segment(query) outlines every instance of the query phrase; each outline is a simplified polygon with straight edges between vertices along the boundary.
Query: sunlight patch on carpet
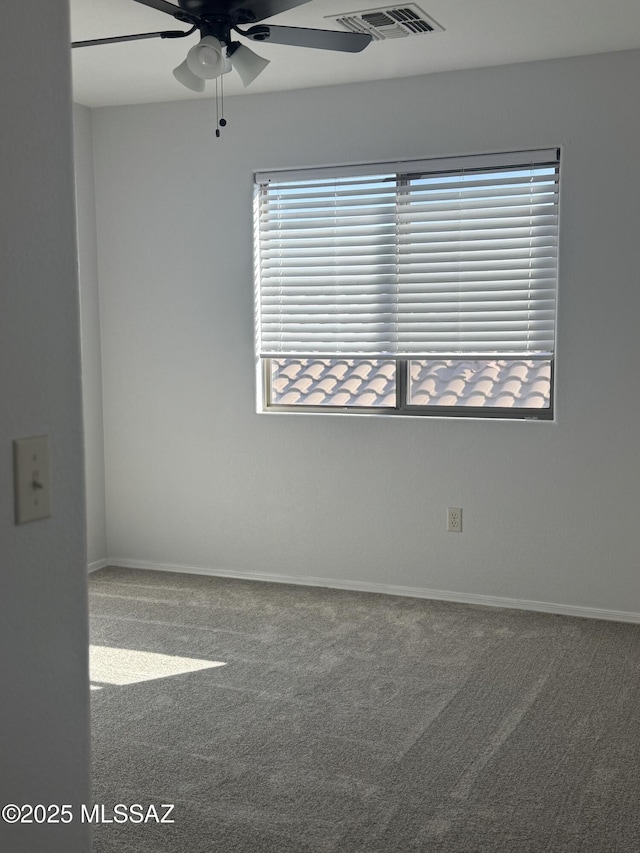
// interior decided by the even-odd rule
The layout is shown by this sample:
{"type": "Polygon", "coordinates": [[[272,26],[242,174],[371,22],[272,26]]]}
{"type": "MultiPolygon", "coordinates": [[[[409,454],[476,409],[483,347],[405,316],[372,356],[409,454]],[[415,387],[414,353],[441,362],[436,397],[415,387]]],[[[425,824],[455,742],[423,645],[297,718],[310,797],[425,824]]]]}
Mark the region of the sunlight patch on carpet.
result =
{"type": "Polygon", "coordinates": [[[126,685],[224,666],[224,662],[182,657],[129,649],[90,645],[90,681],[99,684],[126,685]]]}

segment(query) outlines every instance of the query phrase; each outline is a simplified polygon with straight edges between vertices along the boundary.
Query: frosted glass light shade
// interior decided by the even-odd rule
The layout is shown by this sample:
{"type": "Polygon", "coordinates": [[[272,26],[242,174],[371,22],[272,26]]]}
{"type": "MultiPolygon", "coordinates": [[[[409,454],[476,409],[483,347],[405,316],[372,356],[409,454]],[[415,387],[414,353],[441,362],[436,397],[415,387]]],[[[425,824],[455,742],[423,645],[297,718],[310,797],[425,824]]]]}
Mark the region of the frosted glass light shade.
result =
{"type": "Polygon", "coordinates": [[[187,64],[187,60],[186,60],[173,70],[174,76],[181,84],[195,92],[202,93],[205,89],[205,81],[193,74],[187,64]]]}
{"type": "Polygon", "coordinates": [[[218,39],[212,36],[204,36],[199,43],[190,49],[186,61],[189,69],[193,75],[204,80],[213,79],[222,75],[225,71],[226,58],[224,54],[224,46],[218,39]]]}
{"type": "Polygon", "coordinates": [[[231,56],[231,63],[233,67],[238,73],[245,87],[249,86],[265,68],[269,65],[269,61],[260,56],[244,45],[240,44],[231,56]]]}

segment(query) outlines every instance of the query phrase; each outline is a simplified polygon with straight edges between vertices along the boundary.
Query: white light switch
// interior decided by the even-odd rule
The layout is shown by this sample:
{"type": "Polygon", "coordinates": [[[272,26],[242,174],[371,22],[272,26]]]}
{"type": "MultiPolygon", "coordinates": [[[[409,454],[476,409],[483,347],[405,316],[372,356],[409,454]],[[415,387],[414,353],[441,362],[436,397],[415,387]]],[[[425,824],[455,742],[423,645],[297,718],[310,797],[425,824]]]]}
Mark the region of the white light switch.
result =
{"type": "Polygon", "coordinates": [[[48,435],[13,440],[14,454],[15,524],[21,524],[49,517],[51,513],[51,484],[48,435]]]}

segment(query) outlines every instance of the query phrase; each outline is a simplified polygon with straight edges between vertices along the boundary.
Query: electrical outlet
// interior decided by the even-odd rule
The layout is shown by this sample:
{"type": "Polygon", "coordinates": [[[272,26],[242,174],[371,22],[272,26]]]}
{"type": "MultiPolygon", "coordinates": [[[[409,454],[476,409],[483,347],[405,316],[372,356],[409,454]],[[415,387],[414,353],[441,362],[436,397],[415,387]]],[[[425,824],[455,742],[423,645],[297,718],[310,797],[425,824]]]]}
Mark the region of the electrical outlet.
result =
{"type": "Polygon", "coordinates": [[[462,532],[462,508],[456,507],[449,507],[447,511],[447,531],[458,533],[462,532]]]}

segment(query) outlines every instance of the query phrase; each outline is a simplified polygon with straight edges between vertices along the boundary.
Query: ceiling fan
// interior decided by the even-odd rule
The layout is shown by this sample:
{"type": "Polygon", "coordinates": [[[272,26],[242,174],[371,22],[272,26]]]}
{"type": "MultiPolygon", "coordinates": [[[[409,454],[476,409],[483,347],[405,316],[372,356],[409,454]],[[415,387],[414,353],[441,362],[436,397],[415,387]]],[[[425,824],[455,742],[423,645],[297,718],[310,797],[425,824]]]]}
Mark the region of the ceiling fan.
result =
{"type": "Polygon", "coordinates": [[[177,0],[178,5],[164,0],[133,0],[146,6],[170,15],[181,23],[191,25],[189,30],[170,30],[73,42],[72,48],[153,38],[180,38],[188,36],[198,30],[200,34],[200,42],[190,49],[184,62],[174,69],[174,76],[181,84],[195,92],[204,92],[206,80],[219,78],[233,68],[239,75],[245,88],[270,64],[232,36],[232,32],[252,41],[347,52],[361,52],[373,39],[368,33],[347,32],[261,24],[260,22],[282,12],[305,4],[310,0],[177,0]],[[239,28],[248,25],[248,30],[239,28]]]}

